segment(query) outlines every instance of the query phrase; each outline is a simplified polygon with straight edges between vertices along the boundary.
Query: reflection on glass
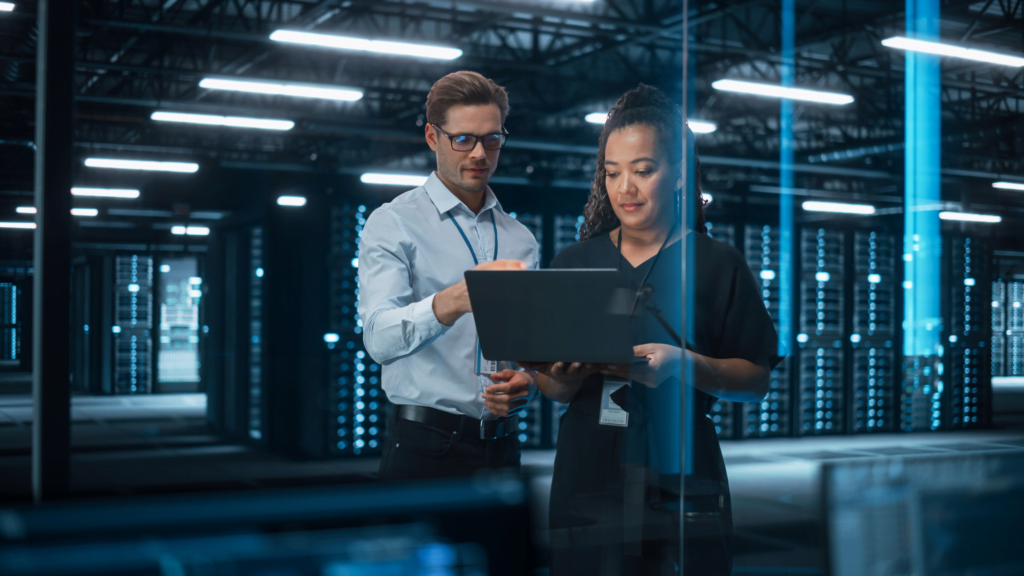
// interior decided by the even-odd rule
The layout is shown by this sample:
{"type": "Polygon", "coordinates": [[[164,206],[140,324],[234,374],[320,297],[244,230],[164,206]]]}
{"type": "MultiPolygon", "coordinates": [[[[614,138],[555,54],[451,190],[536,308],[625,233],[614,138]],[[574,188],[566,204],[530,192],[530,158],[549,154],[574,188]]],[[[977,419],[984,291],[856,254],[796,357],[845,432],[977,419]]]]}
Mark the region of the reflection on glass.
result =
{"type": "Polygon", "coordinates": [[[115,257],[114,323],[112,330],[114,337],[114,355],[113,392],[118,394],[152,393],[153,344],[152,340],[153,318],[153,257],[145,254],[134,254],[115,257]]]}

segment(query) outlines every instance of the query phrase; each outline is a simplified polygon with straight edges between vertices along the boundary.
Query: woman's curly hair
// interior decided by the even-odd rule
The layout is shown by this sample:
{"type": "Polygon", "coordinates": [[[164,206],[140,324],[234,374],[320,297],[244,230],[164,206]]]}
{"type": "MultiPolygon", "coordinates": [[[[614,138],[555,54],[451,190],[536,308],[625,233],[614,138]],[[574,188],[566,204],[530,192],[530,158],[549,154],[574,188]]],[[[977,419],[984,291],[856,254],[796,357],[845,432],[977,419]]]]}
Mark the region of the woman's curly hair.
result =
{"type": "MultiPolygon", "coordinates": [[[[605,155],[608,138],[615,131],[632,125],[648,125],[656,130],[662,147],[673,165],[680,166],[682,161],[681,143],[685,124],[680,109],[658,88],[640,83],[638,87],[625,93],[610,111],[599,140],[599,149],[597,155],[597,166],[588,201],[584,209],[584,222],[578,230],[582,241],[608,232],[621,225],[609,201],[606,185],[605,155]]],[[[685,126],[690,154],[688,165],[693,166],[693,196],[689,212],[689,227],[701,233],[707,233],[704,217],[704,200],[700,190],[699,162],[694,151],[693,132],[685,126]]]]}

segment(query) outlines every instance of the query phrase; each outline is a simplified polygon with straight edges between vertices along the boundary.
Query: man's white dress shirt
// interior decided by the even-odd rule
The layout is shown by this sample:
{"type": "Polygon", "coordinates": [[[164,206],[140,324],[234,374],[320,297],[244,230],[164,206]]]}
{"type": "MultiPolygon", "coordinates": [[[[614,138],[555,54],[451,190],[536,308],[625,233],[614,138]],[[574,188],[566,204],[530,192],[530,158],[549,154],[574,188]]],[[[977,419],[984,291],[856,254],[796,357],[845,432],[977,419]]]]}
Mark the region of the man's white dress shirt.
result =
{"type": "Polygon", "coordinates": [[[377,208],[368,218],[362,232],[358,261],[359,291],[359,313],[362,321],[364,344],[369,355],[382,366],[382,387],[392,403],[424,406],[481,419],[497,418],[483,406],[482,387],[493,383],[489,377],[476,374],[477,333],[472,313],[462,316],[449,328],[436,319],[432,309],[434,294],[464,279],[464,272],[475,266],[467,241],[481,264],[494,259],[496,225],[498,250],[497,259],[524,260],[532,269],[538,268],[539,250],[533,234],[522,224],[504,212],[489,187],[483,208],[476,215],[452,193],[433,172],[426,183],[377,208]],[[452,220],[465,232],[465,241],[452,220]]]}

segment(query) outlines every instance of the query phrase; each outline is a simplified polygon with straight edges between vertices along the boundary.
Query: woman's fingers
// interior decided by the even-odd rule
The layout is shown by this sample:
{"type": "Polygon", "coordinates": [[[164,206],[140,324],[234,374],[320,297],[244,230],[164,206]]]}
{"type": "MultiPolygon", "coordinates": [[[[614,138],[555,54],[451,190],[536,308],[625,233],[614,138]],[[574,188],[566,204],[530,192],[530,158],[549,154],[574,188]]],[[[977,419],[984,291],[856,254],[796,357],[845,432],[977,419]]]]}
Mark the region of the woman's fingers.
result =
{"type": "Polygon", "coordinates": [[[552,366],[550,373],[553,376],[560,376],[564,374],[566,366],[564,362],[555,362],[552,366]]]}
{"type": "Polygon", "coordinates": [[[643,344],[639,345],[635,345],[633,349],[635,357],[642,357],[647,356],[654,353],[655,349],[654,345],[650,344],[643,344]]]}

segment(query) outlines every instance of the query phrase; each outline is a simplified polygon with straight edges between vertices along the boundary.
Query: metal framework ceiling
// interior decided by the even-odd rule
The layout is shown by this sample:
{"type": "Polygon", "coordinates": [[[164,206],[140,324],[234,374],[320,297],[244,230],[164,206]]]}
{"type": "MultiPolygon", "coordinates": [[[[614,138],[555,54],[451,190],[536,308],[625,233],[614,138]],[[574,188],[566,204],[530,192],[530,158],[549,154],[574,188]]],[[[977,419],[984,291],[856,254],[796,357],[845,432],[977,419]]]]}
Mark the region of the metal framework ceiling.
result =
{"type": "MultiPolygon", "coordinates": [[[[512,136],[499,174],[543,183],[556,179],[589,181],[597,130],[582,119],[586,112],[607,109],[621,93],[643,81],[680,95],[682,14],[679,0],[516,0],[321,0],[81,0],[78,6],[76,139],[83,152],[176,158],[202,158],[228,166],[270,166],[334,174],[372,166],[423,170],[431,164],[422,142],[423,102],[432,82],[447,72],[468,67],[493,78],[509,90],[514,110],[507,123],[512,136]],[[460,47],[465,54],[455,61],[434,61],[282,45],[269,40],[270,33],[282,28],[460,47]],[[199,79],[213,75],[337,84],[364,88],[366,97],[354,104],[211,91],[198,87],[199,79]],[[293,119],[297,128],[285,133],[161,125],[148,119],[155,109],[293,119]]],[[[799,105],[794,112],[798,187],[854,192],[894,192],[902,173],[904,56],[879,42],[904,30],[903,2],[884,0],[802,0],[797,3],[796,85],[852,94],[857,102],[848,106],[799,105]]],[[[778,83],[780,76],[780,2],[760,0],[693,1],[689,3],[695,107],[690,116],[714,120],[720,129],[698,140],[705,180],[718,189],[777,181],[770,164],[778,159],[779,101],[714,91],[709,84],[722,77],[778,83]]],[[[1024,174],[1023,70],[947,59],[942,65],[943,165],[947,178],[963,178],[975,174],[1024,174]]],[[[16,11],[0,17],[0,139],[10,146],[31,141],[34,109],[34,2],[22,1],[16,11]]],[[[947,0],[941,6],[943,38],[1001,52],[1024,53],[1024,0],[947,0]]],[[[31,169],[22,162],[5,162],[0,168],[6,189],[30,189],[31,169]]]]}

